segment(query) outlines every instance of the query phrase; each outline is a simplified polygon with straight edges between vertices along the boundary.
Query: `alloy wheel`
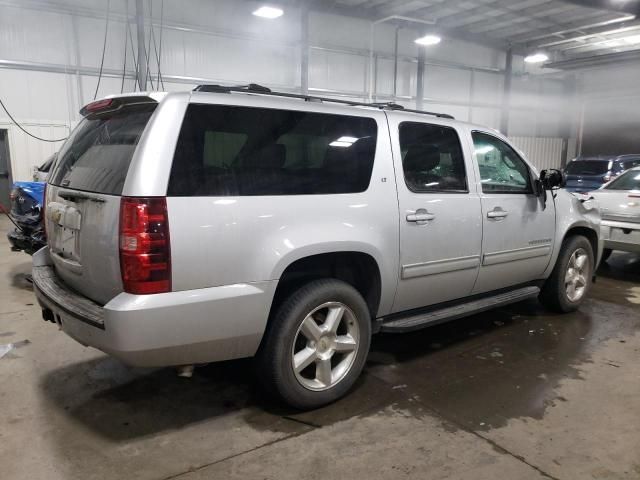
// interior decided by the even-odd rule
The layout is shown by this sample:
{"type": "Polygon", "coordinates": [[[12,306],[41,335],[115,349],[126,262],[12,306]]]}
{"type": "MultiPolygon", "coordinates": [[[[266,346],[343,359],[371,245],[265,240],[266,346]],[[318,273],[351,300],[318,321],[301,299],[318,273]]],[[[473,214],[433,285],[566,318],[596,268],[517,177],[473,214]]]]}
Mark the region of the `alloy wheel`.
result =
{"type": "Polygon", "coordinates": [[[569,260],[565,277],[565,289],[567,297],[571,302],[578,302],[584,295],[588,284],[588,280],[590,273],[589,257],[584,248],[579,248],[574,251],[569,260]]]}
{"type": "Polygon", "coordinates": [[[327,390],[341,381],[347,374],[355,361],[359,345],[360,335],[358,323],[352,310],[342,302],[331,301],[323,304],[315,308],[305,316],[296,333],[291,354],[291,364],[297,380],[304,387],[310,390],[317,391],[327,390]]]}

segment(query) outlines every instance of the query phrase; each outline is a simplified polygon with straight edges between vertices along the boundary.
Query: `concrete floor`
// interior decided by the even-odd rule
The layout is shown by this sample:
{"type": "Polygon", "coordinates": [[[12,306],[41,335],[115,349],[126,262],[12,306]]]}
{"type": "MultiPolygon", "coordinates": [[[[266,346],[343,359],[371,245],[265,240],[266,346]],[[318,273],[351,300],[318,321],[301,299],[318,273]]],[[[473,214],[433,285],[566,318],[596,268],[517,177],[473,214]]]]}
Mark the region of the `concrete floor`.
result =
{"type": "Polygon", "coordinates": [[[9,251],[5,235],[9,222],[0,222],[0,344],[29,341],[0,359],[0,479],[109,479],[311,478],[532,479],[640,479],[640,257],[617,253],[603,269],[588,301],[577,314],[554,316],[532,301],[411,334],[375,337],[366,370],[353,392],[337,404],[309,413],[298,413],[268,402],[252,385],[249,361],[228,362],[198,369],[192,380],[177,378],[172,370],[131,369],[93,349],[82,347],[42,319],[26,276],[30,269],[30,256],[9,251]]]}

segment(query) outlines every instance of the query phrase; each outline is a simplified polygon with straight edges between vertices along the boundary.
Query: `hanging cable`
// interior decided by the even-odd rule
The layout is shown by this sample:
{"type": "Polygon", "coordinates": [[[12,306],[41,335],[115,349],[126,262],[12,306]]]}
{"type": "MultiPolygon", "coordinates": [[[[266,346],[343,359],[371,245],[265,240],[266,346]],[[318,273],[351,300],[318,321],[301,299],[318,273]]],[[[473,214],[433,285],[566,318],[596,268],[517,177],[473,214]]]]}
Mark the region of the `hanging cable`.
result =
{"type": "Polygon", "coordinates": [[[163,79],[161,74],[161,70],[160,63],[162,51],[163,26],[163,14],[164,0],[161,0],[160,24],[159,42],[158,53],[158,79],[161,83],[163,91],[165,89],[163,79]]]}
{"type": "Polygon", "coordinates": [[[101,60],[98,79],[93,99],[96,100],[101,81],[103,70],[107,39],[109,22],[110,6],[110,0],[107,1],[106,14],[105,30],[104,37],[102,55],[101,60]]]}
{"type": "Polygon", "coordinates": [[[26,134],[38,140],[46,142],[53,142],[51,143],[60,142],[66,140],[68,137],[57,139],[45,139],[33,134],[28,131],[18,123],[16,119],[13,117],[4,104],[0,98],[0,105],[7,115],[16,126],[26,134]]]}
{"type": "Polygon", "coordinates": [[[155,90],[153,80],[153,75],[151,75],[149,67],[150,67],[151,44],[152,38],[153,24],[153,20],[152,5],[151,0],[149,0],[149,35],[148,48],[145,48],[146,72],[146,80],[148,80],[151,86],[151,90],[155,90]]]}
{"type": "Polygon", "coordinates": [[[129,35],[131,51],[132,51],[132,56],[134,63],[135,73],[136,71],[134,86],[134,93],[136,90],[136,86],[137,84],[138,90],[141,90],[138,75],[138,60],[136,57],[135,51],[133,45],[133,40],[131,31],[130,24],[131,23],[127,22],[128,35],[129,35]]]}
{"type": "Polygon", "coordinates": [[[151,33],[151,37],[153,40],[154,49],[155,53],[155,58],[157,62],[158,70],[158,79],[156,82],[156,87],[160,89],[160,83],[162,83],[162,87],[164,91],[164,87],[163,80],[162,78],[160,68],[160,58],[159,53],[157,47],[155,36],[153,28],[152,27],[151,33]]]}
{"type": "MultiPolygon", "coordinates": [[[[121,92],[119,93],[123,93],[124,89],[124,84],[126,72],[127,61],[127,57],[128,37],[126,30],[125,32],[125,37],[124,54],[124,58],[122,75],[121,84],[121,92]]],[[[128,19],[127,22],[128,24],[128,19]]]]}

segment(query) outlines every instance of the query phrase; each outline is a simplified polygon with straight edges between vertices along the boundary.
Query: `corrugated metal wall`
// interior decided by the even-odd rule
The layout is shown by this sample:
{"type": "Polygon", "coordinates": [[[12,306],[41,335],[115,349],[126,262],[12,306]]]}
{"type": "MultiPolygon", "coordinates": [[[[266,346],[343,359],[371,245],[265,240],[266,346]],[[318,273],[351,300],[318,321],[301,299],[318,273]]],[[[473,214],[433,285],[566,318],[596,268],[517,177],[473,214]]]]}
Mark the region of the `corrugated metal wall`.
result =
{"type": "MultiPolygon", "coordinates": [[[[18,129],[15,125],[2,122],[0,122],[0,129],[7,129],[11,159],[12,176],[14,181],[18,181],[31,180],[34,167],[41,165],[47,158],[58,150],[62,142],[55,143],[39,141],[33,139],[18,129]]],[[[22,125],[30,132],[42,138],[48,138],[53,139],[66,137],[69,133],[69,129],[68,125],[60,124],[38,124],[29,122],[22,125]]]]}
{"type": "MultiPolygon", "coordinates": [[[[17,120],[36,125],[72,125],[78,121],[78,109],[94,97],[104,35],[106,2],[99,0],[1,0],[0,5],[0,96],[17,120]]],[[[300,13],[288,7],[286,15],[273,22],[251,16],[254,3],[229,0],[190,0],[188,9],[180,0],[149,0],[144,2],[146,37],[159,40],[162,22],[161,70],[165,77],[164,90],[188,90],[199,82],[241,83],[256,82],[281,90],[298,91],[301,85],[300,13]]],[[[503,84],[504,52],[484,46],[446,38],[437,48],[427,50],[424,84],[424,109],[453,114],[457,119],[499,128],[503,84]]],[[[309,87],[312,92],[362,100],[367,99],[369,82],[369,21],[350,17],[314,12],[309,17],[309,87]]],[[[557,136],[557,119],[562,108],[560,81],[528,75],[514,79],[509,131],[516,136],[557,136]]],[[[110,18],[104,64],[106,75],[101,79],[98,97],[135,88],[133,53],[137,53],[135,24],[131,25],[124,83],[122,79],[127,21],[132,22],[135,2],[123,0],[110,0],[110,18]]],[[[395,26],[381,23],[375,29],[375,98],[380,101],[393,100],[393,86],[395,26]]],[[[395,102],[415,107],[418,47],[413,41],[419,32],[401,28],[398,46],[399,60],[395,102]]],[[[34,144],[12,153],[14,178],[19,180],[34,165],[43,161],[49,148],[19,132],[12,132],[13,142],[34,144]]],[[[149,68],[156,83],[158,70],[153,43],[149,68]]],[[[1,111],[0,121],[9,121],[1,111]]]]}
{"type": "Polygon", "coordinates": [[[532,162],[538,170],[553,168],[561,169],[563,145],[563,139],[555,137],[529,137],[509,136],[510,140],[524,153],[528,160],[532,162]]]}

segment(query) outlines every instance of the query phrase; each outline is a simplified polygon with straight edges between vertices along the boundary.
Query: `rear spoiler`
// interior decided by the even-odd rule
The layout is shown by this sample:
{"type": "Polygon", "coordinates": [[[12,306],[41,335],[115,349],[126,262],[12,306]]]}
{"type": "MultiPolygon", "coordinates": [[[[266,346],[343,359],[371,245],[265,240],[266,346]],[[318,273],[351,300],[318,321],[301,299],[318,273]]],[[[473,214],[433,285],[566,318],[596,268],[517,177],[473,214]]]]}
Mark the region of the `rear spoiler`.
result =
{"type": "Polygon", "coordinates": [[[165,92],[137,92],[133,93],[116,95],[111,95],[89,103],[82,108],[79,112],[83,117],[95,113],[100,112],[113,111],[118,109],[125,105],[148,103],[158,103],[168,94],[165,92]]]}

